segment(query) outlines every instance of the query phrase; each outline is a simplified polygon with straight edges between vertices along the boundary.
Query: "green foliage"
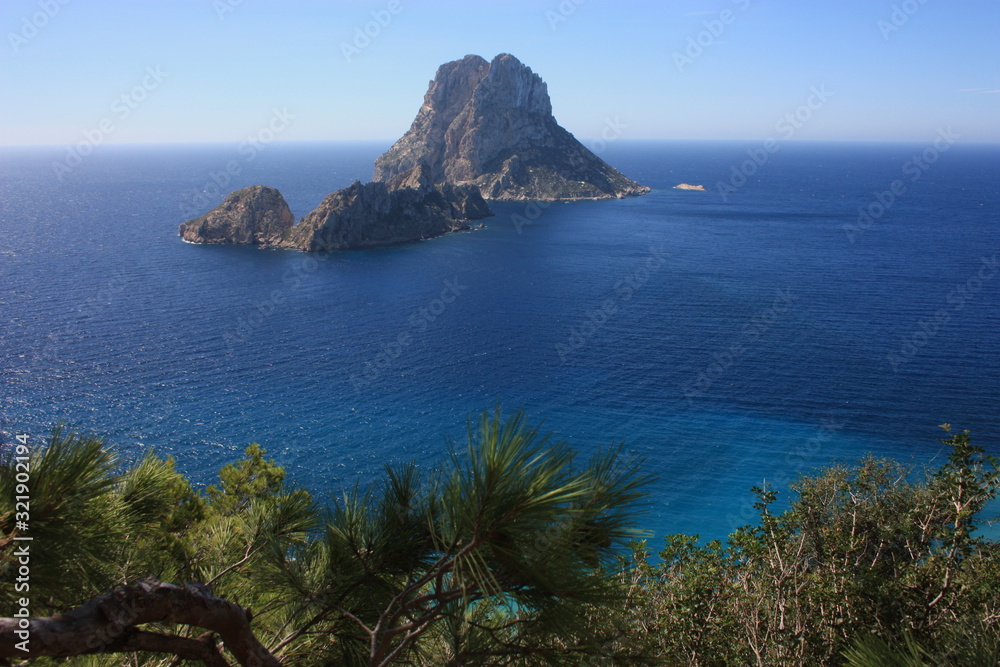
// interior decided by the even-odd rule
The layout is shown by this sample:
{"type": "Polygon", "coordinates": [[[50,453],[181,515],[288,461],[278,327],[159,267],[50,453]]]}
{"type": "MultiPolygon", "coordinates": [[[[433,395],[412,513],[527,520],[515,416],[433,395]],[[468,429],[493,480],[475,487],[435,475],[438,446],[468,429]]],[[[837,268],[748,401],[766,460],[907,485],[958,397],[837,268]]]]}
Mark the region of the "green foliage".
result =
{"type": "Polygon", "coordinates": [[[504,421],[498,409],[470,425],[468,446],[425,475],[412,465],[387,470],[385,482],[363,493],[356,489],[338,500],[326,518],[323,535],[301,551],[277,561],[298,626],[319,632],[298,648],[306,654],[328,653],[336,664],[383,664],[403,660],[419,660],[431,646],[457,664],[503,660],[529,652],[550,659],[575,652],[556,640],[558,633],[580,630],[581,610],[588,606],[618,606],[624,596],[602,570],[636,532],[632,522],[641,487],[648,479],[634,462],[623,462],[618,448],[599,455],[582,467],[575,467],[573,451],[526,426],[521,412],[504,421]]]}
{"type": "Polygon", "coordinates": [[[871,636],[855,640],[852,646],[843,652],[847,667],[936,667],[940,665],[960,665],[964,667],[996,667],[1000,662],[1000,637],[995,628],[984,626],[966,628],[954,626],[948,629],[949,639],[945,644],[950,648],[936,655],[919,644],[910,633],[904,633],[901,640],[889,641],[877,636],[871,636]]]}
{"type": "MultiPolygon", "coordinates": [[[[120,473],[118,459],[106,448],[102,440],[56,429],[43,450],[32,454],[30,481],[30,534],[35,546],[31,558],[31,599],[44,602],[49,611],[65,610],[91,597],[139,576],[174,576],[185,549],[180,536],[199,520],[204,506],[185,478],[175,471],[173,460],[161,460],[150,454],[138,464],[120,473]]],[[[11,458],[0,463],[0,545],[10,546],[9,537],[14,536],[14,464],[11,458]]],[[[0,568],[6,571],[13,567],[12,550],[0,548],[0,568]]],[[[15,591],[9,585],[0,587],[2,599],[11,600],[15,591]]]]}
{"type": "MultiPolygon", "coordinates": [[[[151,452],[135,465],[124,468],[100,439],[55,430],[45,448],[31,455],[31,612],[39,617],[67,610],[113,588],[148,576],[167,581],[208,583],[215,593],[249,606],[266,606],[275,593],[258,585],[253,572],[272,550],[300,546],[316,521],[316,509],[308,494],[300,490],[285,490],[281,482],[285,472],[264,458],[259,446],[248,448],[247,459],[226,468],[221,490],[208,497],[198,494],[186,479],[175,470],[173,459],[161,459],[151,452]]],[[[10,575],[16,565],[13,555],[14,517],[14,461],[10,457],[0,463],[0,569],[3,573],[0,598],[9,609],[18,596],[10,575]]],[[[119,665],[115,657],[73,657],[72,664],[119,665]]]]}
{"type": "Polygon", "coordinates": [[[894,646],[878,636],[872,636],[856,641],[852,647],[844,651],[847,667],[928,667],[927,653],[913,638],[911,634],[906,633],[900,643],[894,646]]]}
{"type": "Polygon", "coordinates": [[[228,464],[220,470],[221,489],[212,484],[206,488],[206,494],[214,509],[223,514],[234,514],[244,510],[255,500],[275,494],[282,486],[285,476],[285,471],[273,461],[264,459],[265,451],[256,442],[245,449],[246,458],[234,464],[228,464]]]}
{"type": "Polygon", "coordinates": [[[658,567],[647,566],[645,552],[635,554],[635,569],[641,573],[646,603],[633,614],[631,644],[641,648],[647,657],[670,664],[710,665],[747,664],[788,665],[836,665],[848,660],[875,660],[868,664],[932,664],[979,664],[952,661],[959,655],[969,658],[966,628],[979,627],[980,649],[990,651],[1000,636],[1000,576],[996,544],[975,538],[975,518],[998,493],[997,461],[970,443],[967,432],[944,440],[951,450],[946,463],[920,481],[898,462],[867,458],[855,465],[835,465],[791,485],[796,496],[787,510],[777,516],[769,510],[777,495],[769,489],[754,488],[759,523],[736,530],[725,544],[714,542],[702,546],[689,536],[669,536],[658,567]],[[888,651],[918,662],[878,663],[879,651],[888,651]]]}
{"type": "MultiPolygon", "coordinates": [[[[206,584],[213,592],[253,611],[256,636],[287,665],[755,665],[1000,665],[1000,544],[978,537],[979,518],[1000,489],[997,463],[963,433],[948,434],[948,459],[937,469],[922,475],[898,463],[869,457],[854,464],[834,465],[793,483],[789,508],[776,514],[777,489],[753,488],[758,521],[733,532],[726,541],[700,542],[696,536],[670,535],[654,563],[634,524],[648,477],[616,447],[580,463],[572,450],[527,425],[521,412],[504,418],[499,409],[470,421],[467,442],[434,467],[388,466],[381,481],[368,489],[352,488],[321,511],[305,491],[285,486],[285,472],[255,443],[240,461],[222,468],[219,484],[200,493],[167,461],[151,453],[134,465],[124,467],[99,439],[56,431],[32,461],[32,537],[49,547],[32,556],[32,612],[39,615],[61,612],[116,586],[144,576],[206,584]]],[[[12,573],[11,538],[15,536],[13,462],[0,461],[0,570],[12,573]]],[[[124,664],[117,656],[74,657],[71,664],[97,667],[124,664]]],[[[133,656],[127,664],[168,665],[163,655],[133,656]]],[[[0,599],[12,607],[13,588],[7,575],[0,584],[0,599]]],[[[156,631],[181,634],[188,629],[159,625],[156,631]]]]}

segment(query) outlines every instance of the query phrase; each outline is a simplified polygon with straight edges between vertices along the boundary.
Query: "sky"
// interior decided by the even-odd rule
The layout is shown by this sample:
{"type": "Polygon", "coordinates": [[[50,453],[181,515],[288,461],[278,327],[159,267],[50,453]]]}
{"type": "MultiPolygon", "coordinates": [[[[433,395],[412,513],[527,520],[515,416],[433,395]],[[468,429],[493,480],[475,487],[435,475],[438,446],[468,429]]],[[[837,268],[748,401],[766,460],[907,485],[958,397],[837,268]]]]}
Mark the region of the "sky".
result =
{"type": "Polygon", "coordinates": [[[557,120],[580,139],[611,135],[627,139],[786,139],[860,141],[929,141],[944,127],[968,142],[1000,142],[1000,3],[995,0],[503,0],[119,0],[1,0],[0,11],[0,144],[236,142],[271,131],[277,140],[395,140],[409,128],[438,65],[474,53],[488,58],[511,52],[547,82],[557,120]]]}

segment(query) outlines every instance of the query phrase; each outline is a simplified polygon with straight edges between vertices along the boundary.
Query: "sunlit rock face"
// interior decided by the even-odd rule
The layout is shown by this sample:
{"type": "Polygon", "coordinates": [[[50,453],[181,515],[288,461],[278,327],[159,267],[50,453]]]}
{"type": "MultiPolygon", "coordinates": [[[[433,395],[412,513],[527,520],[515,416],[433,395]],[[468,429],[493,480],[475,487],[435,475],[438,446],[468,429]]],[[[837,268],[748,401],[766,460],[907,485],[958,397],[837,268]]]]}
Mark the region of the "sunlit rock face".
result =
{"type": "Polygon", "coordinates": [[[432,183],[474,184],[487,200],[525,200],[598,199],[642,195],[650,189],[632,181],[589,151],[554,119],[546,84],[531,69],[509,54],[500,54],[490,62],[475,55],[441,65],[408,132],[375,162],[374,180],[385,182],[390,189],[428,180],[432,183]]]}

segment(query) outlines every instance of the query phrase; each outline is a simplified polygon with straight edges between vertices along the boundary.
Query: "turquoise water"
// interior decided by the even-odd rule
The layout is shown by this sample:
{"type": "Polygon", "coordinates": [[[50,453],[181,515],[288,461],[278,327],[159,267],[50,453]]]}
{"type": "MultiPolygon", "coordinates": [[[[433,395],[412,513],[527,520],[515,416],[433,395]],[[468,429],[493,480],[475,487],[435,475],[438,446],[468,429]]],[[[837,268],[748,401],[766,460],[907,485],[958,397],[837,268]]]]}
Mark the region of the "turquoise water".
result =
{"type": "Polygon", "coordinates": [[[827,462],[872,452],[921,464],[941,455],[939,422],[971,429],[976,440],[999,453],[1000,279],[993,275],[1000,242],[1000,147],[954,145],[912,181],[912,159],[933,144],[786,144],[725,199],[717,190],[758,146],[723,142],[617,142],[601,156],[655,191],[638,199],[548,205],[499,204],[483,229],[415,244],[318,258],[294,252],[186,245],[176,236],[179,222],[218,203],[225,191],[257,183],[278,187],[301,218],[334,189],[367,177],[384,144],[274,144],[247,163],[234,145],[100,147],[60,181],[50,166],[65,148],[4,149],[0,154],[0,428],[5,439],[23,429],[41,436],[57,421],[100,433],[130,457],[149,447],[176,457],[183,470],[205,484],[250,441],[260,442],[301,485],[334,492],[375,477],[386,462],[414,459],[427,465],[464,437],[467,416],[496,404],[518,407],[585,453],[622,441],[657,475],[644,524],[658,534],[681,531],[719,538],[748,517],[749,487],[766,479],[779,485],[827,462]],[[907,185],[883,213],[859,224],[859,208],[869,212],[895,179],[907,185]],[[212,183],[230,160],[241,160],[241,173],[220,189],[212,183]],[[679,182],[704,183],[708,193],[675,191],[679,182]]]}

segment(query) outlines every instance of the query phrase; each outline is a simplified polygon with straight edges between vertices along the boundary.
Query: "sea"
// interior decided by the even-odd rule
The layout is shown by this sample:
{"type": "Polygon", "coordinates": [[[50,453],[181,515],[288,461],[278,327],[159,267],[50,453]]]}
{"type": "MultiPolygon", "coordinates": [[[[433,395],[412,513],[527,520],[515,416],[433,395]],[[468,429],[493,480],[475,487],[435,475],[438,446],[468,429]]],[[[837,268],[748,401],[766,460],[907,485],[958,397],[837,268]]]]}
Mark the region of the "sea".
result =
{"type": "Polygon", "coordinates": [[[971,431],[973,441],[1000,455],[1000,145],[955,143],[943,132],[916,143],[613,141],[594,146],[605,160],[653,191],[639,198],[561,203],[500,202],[481,228],[406,245],[319,255],[245,247],[185,245],[177,226],[216,206],[230,190],[255,184],[277,187],[300,218],[332,191],[371,177],[373,161],[389,142],[230,144],[122,145],[0,148],[0,439],[9,444],[20,432],[40,446],[55,425],[100,436],[128,462],[153,449],[202,486],[254,441],[287,470],[289,482],[312,490],[321,501],[383,478],[384,466],[414,460],[425,470],[467,442],[469,420],[485,410],[516,411],[577,451],[581,465],[599,451],[618,445],[654,478],[637,519],[655,552],[669,532],[718,539],[754,519],[752,486],[770,484],[787,503],[787,484],[822,467],[872,454],[920,467],[940,465],[948,453],[941,424],[971,431]],[[704,185],[705,191],[675,189],[681,183],[704,185]]]}

